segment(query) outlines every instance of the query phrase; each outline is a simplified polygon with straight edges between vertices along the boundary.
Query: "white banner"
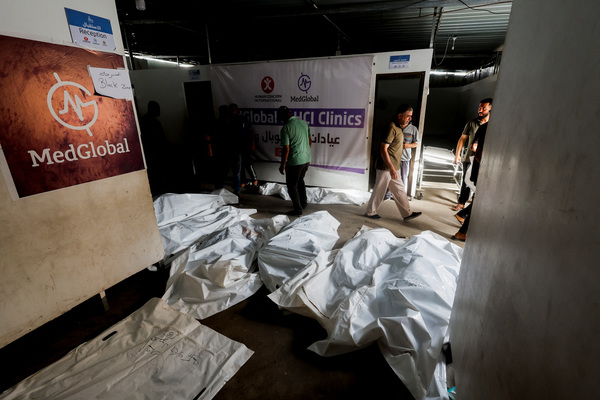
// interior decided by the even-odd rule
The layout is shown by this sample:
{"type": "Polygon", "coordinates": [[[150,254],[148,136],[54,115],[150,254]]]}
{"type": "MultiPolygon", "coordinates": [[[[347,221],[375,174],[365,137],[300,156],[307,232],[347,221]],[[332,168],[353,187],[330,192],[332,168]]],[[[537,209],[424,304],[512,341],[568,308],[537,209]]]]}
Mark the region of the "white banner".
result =
{"type": "Polygon", "coordinates": [[[236,103],[253,126],[257,150],[255,155],[261,160],[279,162],[281,154],[279,137],[281,122],[277,121],[276,110],[283,105],[289,107],[295,116],[305,120],[310,126],[313,144],[311,166],[364,174],[367,167],[367,116],[374,56],[361,56],[347,58],[270,62],[251,64],[216,66],[212,67],[212,88],[215,107],[236,103]]]}

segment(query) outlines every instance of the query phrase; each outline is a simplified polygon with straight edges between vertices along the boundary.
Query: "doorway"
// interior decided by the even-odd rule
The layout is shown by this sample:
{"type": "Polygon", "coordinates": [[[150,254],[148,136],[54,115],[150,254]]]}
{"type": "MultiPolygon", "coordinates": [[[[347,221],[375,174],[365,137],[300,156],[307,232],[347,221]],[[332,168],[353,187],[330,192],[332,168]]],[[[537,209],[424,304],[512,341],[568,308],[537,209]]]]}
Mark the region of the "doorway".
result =
{"type": "MultiPolygon", "coordinates": [[[[412,124],[419,128],[420,141],[422,142],[422,135],[420,123],[421,119],[421,106],[422,102],[425,77],[425,72],[417,73],[379,74],[376,77],[375,100],[373,122],[373,127],[371,137],[371,150],[369,180],[369,189],[372,189],[375,181],[376,172],[375,167],[379,152],[381,141],[381,137],[386,133],[389,122],[395,119],[398,106],[402,104],[408,104],[414,109],[412,124]]],[[[411,162],[411,172],[409,176],[409,183],[408,188],[411,189],[415,167],[414,169],[415,152],[413,149],[413,156],[411,162]]],[[[409,196],[413,195],[409,189],[409,196]]]]}
{"type": "Polygon", "coordinates": [[[210,136],[214,134],[215,118],[211,85],[210,81],[194,81],[183,83],[187,116],[186,127],[186,142],[190,144],[190,149],[193,162],[193,171],[195,179],[201,183],[212,183],[214,175],[214,170],[211,164],[212,160],[209,151],[210,136]]]}

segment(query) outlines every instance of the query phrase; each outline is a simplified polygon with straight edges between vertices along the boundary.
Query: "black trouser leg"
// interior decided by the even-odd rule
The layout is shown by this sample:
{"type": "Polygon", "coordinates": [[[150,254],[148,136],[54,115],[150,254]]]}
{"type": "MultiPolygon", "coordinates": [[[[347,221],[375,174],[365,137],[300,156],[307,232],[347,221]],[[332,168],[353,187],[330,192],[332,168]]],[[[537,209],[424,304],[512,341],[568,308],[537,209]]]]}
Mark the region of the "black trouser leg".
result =
{"type": "MultiPolygon", "coordinates": [[[[468,206],[457,212],[457,215],[463,218],[465,218],[470,214],[472,205],[472,201],[468,206]]],[[[473,200],[474,202],[474,198],[473,196],[473,200]]]]}
{"type": "Polygon", "coordinates": [[[473,200],[469,206],[464,209],[465,210],[467,210],[465,219],[459,230],[460,233],[466,234],[468,230],[468,228],[470,221],[471,212],[471,207],[474,201],[474,198],[473,200]]]}
{"type": "Polygon", "coordinates": [[[309,163],[296,166],[285,166],[286,179],[286,183],[289,195],[293,204],[294,211],[301,213],[303,208],[307,206],[307,197],[304,179],[309,163]]]}

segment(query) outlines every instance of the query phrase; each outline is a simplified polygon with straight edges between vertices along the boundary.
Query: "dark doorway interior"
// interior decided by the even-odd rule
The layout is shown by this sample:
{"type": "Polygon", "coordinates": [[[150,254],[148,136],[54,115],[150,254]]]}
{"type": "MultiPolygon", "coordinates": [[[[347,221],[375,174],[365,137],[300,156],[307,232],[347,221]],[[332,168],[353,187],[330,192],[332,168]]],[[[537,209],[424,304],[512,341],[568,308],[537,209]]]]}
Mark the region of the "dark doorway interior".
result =
{"type": "Polygon", "coordinates": [[[215,126],[215,117],[211,85],[210,81],[194,81],[190,82],[184,82],[184,89],[187,117],[187,139],[193,162],[195,180],[202,183],[212,183],[212,177],[211,168],[212,158],[210,154],[208,145],[215,126]]]}
{"type": "MultiPolygon", "coordinates": [[[[408,73],[377,75],[376,80],[375,102],[373,124],[373,129],[371,137],[371,150],[369,182],[369,189],[371,189],[375,181],[375,164],[378,156],[381,139],[381,136],[385,134],[389,123],[395,116],[398,106],[404,103],[411,105],[414,108],[412,124],[418,127],[421,116],[420,113],[420,108],[422,101],[425,73],[408,73]]],[[[411,175],[408,180],[413,180],[411,175]]]]}

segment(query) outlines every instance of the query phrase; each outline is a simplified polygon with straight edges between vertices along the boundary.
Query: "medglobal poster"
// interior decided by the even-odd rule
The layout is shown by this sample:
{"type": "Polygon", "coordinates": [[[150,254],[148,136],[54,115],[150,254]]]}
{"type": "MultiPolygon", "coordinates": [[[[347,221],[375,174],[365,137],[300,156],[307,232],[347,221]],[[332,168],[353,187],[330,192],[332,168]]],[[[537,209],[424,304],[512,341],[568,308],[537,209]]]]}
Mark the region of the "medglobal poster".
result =
{"type": "Polygon", "coordinates": [[[125,71],[121,55],[0,35],[0,138],[2,170],[13,194],[20,198],[145,169],[132,101],[107,97],[96,94],[88,67],[125,71]]]}
{"type": "Polygon", "coordinates": [[[311,166],[364,174],[367,167],[367,135],[369,100],[374,56],[358,56],[344,58],[303,60],[216,66],[212,67],[212,88],[215,107],[236,103],[252,125],[255,134],[256,156],[261,160],[279,162],[281,154],[279,135],[282,124],[277,120],[276,111],[282,105],[290,108],[295,116],[309,122],[312,139],[312,159],[311,166]]]}

